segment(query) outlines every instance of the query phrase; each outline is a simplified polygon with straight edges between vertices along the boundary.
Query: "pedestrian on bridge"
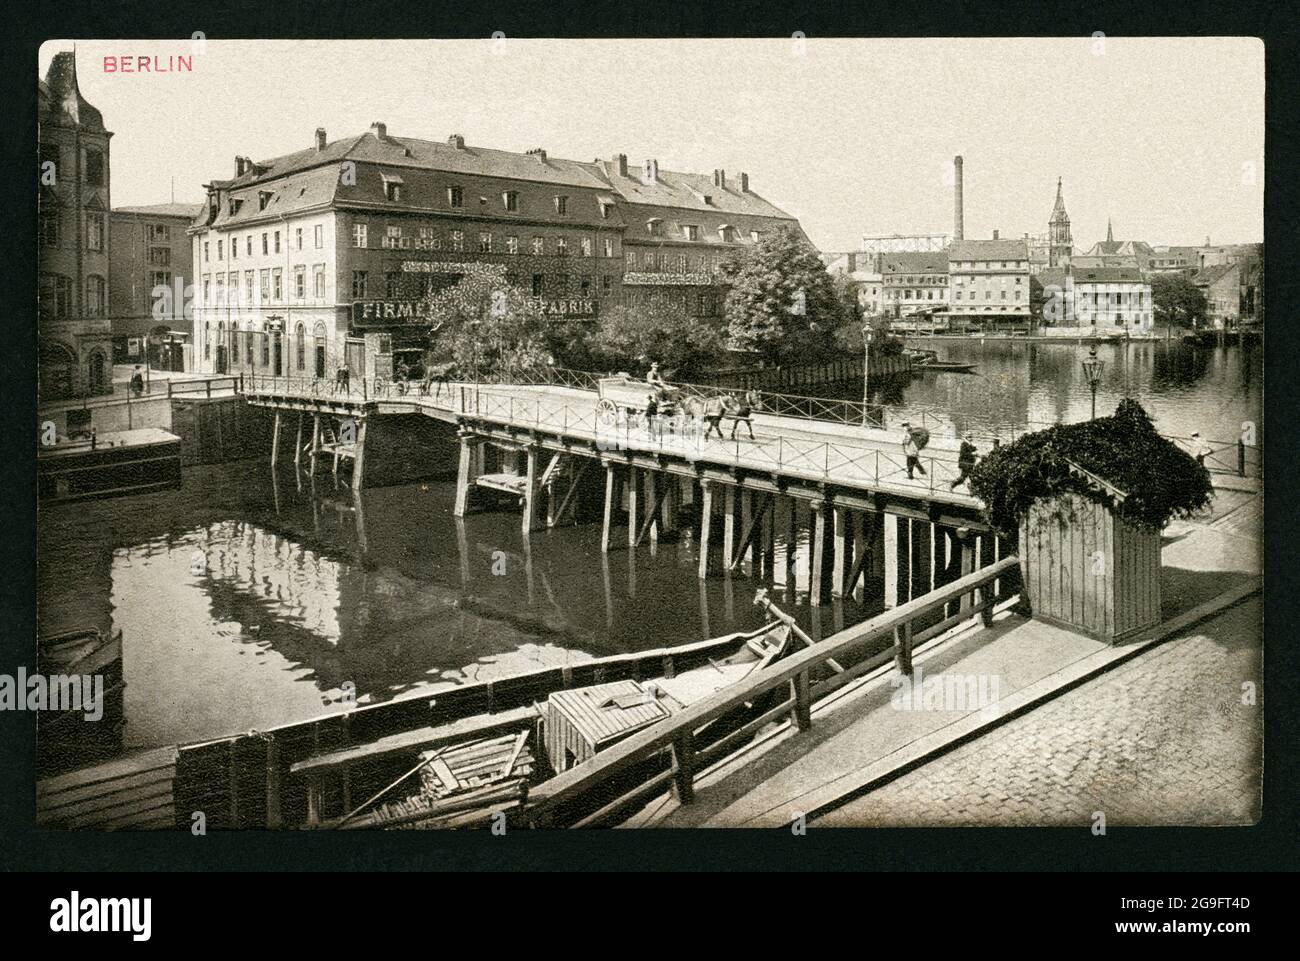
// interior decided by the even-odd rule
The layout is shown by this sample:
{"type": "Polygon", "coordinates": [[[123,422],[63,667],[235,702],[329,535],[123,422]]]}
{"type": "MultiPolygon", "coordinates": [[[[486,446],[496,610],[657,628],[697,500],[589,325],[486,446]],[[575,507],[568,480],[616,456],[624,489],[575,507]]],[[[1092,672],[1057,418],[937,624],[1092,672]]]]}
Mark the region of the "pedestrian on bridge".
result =
{"type": "Polygon", "coordinates": [[[923,427],[912,428],[909,422],[903,422],[902,426],[904,430],[903,449],[906,459],[906,466],[909,479],[914,479],[914,471],[919,471],[923,477],[927,473],[920,462],[919,455],[929,441],[929,431],[923,427]]]}
{"type": "Polygon", "coordinates": [[[977,450],[973,442],[973,432],[967,431],[963,436],[962,442],[959,451],[958,465],[959,475],[950,485],[950,489],[954,490],[960,484],[964,482],[969,485],[969,474],[976,464],[977,458],[977,450]]]}

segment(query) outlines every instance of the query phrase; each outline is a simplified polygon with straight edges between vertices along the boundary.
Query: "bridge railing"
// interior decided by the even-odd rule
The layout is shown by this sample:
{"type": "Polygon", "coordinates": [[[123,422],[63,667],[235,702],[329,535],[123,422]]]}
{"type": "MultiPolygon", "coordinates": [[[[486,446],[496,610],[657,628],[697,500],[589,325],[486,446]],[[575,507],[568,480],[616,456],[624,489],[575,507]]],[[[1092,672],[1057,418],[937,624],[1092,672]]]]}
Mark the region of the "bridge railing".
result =
{"type": "Polygon", "coordinates": [[[579,807],[593,795],[621,791],[614,799],[576,821],[574,827],[593,827],[670,787],[680,803],[691,803],[696,775],[704,768],[744,746],[763,727],[786,718],[801,732],[812,727],[812,703],[893,660],[904,675],[912,673],[912,653],[914,646],[977,616],[990,625],[995,606],[1013,598],[1018,557],[1014,554],[761,669],[530,790],[525,814],[535,827],[568,821],[563,814],[579,807]],[[763,704],[779,690],[789,691],[783,699],[705,748],[696,747],[708,724],[749,705],[763,704]],[[637,778],[638,783],[627,785],[651,758],[667,755],[667,770],[637,778]],[[891,640],[888,648],[855,664],[852,659],[864,648],[878,645],[881,640],[891,640]],[[914,623],[938,613],[940,621],[914,634],[914,623]],[[957,613],[945,617],[949,604],[957,608],[957,613]]]}

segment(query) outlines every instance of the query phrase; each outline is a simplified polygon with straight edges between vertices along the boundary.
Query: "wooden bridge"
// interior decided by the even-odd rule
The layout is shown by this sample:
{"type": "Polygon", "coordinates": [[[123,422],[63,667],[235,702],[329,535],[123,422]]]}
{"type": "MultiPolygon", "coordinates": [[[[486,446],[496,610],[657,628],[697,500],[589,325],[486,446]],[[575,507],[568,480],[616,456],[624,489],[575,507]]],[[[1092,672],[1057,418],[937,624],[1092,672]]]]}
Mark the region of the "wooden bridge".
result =
{"type": "MultiPolygon", "coordinates": [[[[650,425],[623,410],[613,419],[599,411],[594,382],[494,385],[453,383],[423,391],[393,383],[362,381],[342,390],[323,380],[250,377],[241,386],[248,403],[276,410],[272,460],[279,458],[282,414],[298,413],[294,463],[306,455],[313,470],[321,455],[351,462],[354,488],[364,477],[367,425],[375,416],[420,414],[455,426],[459,444],[455,516],[467,516],[488,491],[518,496],[525,533],[565,523],[580,500],[602,498],[602,551],[613,549],[617,519],[626,517],[626,543],[632,548],[688,526],[698,532],[698,575],[741,570],[768,577],[774,574],[778,519],[785,544],[795,544],[805,528],[810,540],[810,602],[862,592],[868,579],[883,579],[884,604],[893,607],[1013,552],[988,530],[979,500],[952,485],[958,476],[956,439],[934,436],[912,478],[901,449],[902,433],[823,418],[817,399],[764,395],[764,403],[778,412],[759,411],[752,416],[753,438],[743,428],[732,436],[706,438],[701,424],[687,420],[650,425]]],[[[785,564],[793,565],[794,551],[786,550],[785,564]]]]}

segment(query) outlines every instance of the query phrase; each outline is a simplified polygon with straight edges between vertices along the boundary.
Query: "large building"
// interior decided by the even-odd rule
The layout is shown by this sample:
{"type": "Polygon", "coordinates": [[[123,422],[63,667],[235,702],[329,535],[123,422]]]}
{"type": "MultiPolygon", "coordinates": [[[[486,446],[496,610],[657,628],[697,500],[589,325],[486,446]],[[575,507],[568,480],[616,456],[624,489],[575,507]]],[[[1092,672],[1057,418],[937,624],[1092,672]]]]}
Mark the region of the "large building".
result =
{"type": "Polygon", "coordinates": [[[753,244],[765,232],[798,222],[750,191],[746,174],[702,176],[661,170],[655,160],[629,167],[625,156],[587,163],[550,157],[542,148],[519,154],[472,145],[456,134],[443,143],[392,136],[381,122],[362,134],[330,142],[319,128],[310,148],[261,163],[237,156],[234,178],[209,183],[207,208],[190,229],[198,291],[195,319],[195,363],[200,370],[324,375],[339,363],[367,376],[389,372],[398,360],[419,362],[428,343],[421,308],[428,293],[454,284],[472,263],[500,264],[509,280],[530,292],[549,319],[591,322],[613,306],[668,303],[705,316],[719,313],[725,291],[717,270],[727,253],[753,244]]]}
{"type": "Polygon", "coordinates": [[[882,256],[882,301],[886,316],[901,319],[920,312],[933,313],[946,313],[949,301],[949,265],[947,252],[937,251],[888,253],[882,256]]]}
{"type": "Polygon", "coordinates": [[[42,400],[112,391],[112,347],[109,315],[110,171],[110,134],[99,111],[83,99],[78,86],[74,53],[55,53],[44,81],[38,83],[39,196],[38,387],[42,400]]]}
{"type": "Polygon", "coordinates": [[[1028,324],[1030,320],[1029,252],[1026,240],[1000,240],[995,232],[994,239],[954,241],[947,250],[948,269],[950,280],[950,317],[954,325],[989,327],[1028,324]]]}
{"type": "Polygon", "coordinates": [[[1073,250],[1069,219],[1065,206],[1061,178],[1058,177],[1058,184],[1055,202],[1049,221],[1048,242],[1048,268],[1056,268],[1068,266],[1071,261],[1073,250]]]}
{"type": "Polygon", "coordinates": [[[1034,280],[1043,286],[1041,314],[1044,324],[1055,327],[1092,327],[1101,332],[1122,332],[1130,335],[1150,333],[1154,322],[1154,312],[1151,289],[1142,272],[1134,267],[1085,267],[1071,266],[1041,271],[1034,280]]]}
{"type": "Polygon", "coordinates": [[[109,214],[109,308],[114,360],[118,363],[144,363],[147,357],[150,366],[177,371],[189,369],[184,359],[190,344],[191,320],[184,315],[188,289],[193,281],[191,244],[186,230],[203,209],[203,205],[168,203],[114,208],[109,214]]]}

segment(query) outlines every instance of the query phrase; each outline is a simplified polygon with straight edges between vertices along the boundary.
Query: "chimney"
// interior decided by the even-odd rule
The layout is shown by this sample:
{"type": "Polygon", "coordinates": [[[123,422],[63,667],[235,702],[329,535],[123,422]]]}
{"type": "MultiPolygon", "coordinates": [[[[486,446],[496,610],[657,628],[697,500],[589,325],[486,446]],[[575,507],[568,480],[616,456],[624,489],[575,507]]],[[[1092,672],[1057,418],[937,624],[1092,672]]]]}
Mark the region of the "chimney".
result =
{"type": "Polygon", "coordinates": [[[994,229],[992,233],[992,240],[999,240],[999,233],[998,229],[994,229]]]}
{"type": "Polygon", "coordinates": [[[237,155],[235,158],[235,163],[236,177],[241,177],[245,172],[245,158],[237,155]]]}
{"type": "Polygon", "coordinates": [[[954,161],[954,240],[964,240],[963,213],[963,161],[961,155],[956,155],[954,161]]]}
{"type": "Polygon", "coordinates": [[[713,173],[713,181],[715,186],[721,189],[726,189],[726,177],[725,170],[719,169],[715,169],[713,173]]]}
{"type": "Polygon", "coordinates": [[[541,164],[546,164],[547,160],[547,156],[546,151],[542,148],[534,148],[527,151],[527,154],[536,157],[541,164]]]}
{"type": "Polygon", "coordinates": [[[643,174],[643,182],[647,185],[651,185],[656,183],[658,179],[658,164],[656,159],[647,159],[645,163],[643,174]]]}
{"type": "Polygon", "coordinates": [[[315,149],[319,152],[324,150],[326,145],[326,129],[322,127],[318,127],[315,131],[315,149]]]}
{"type": "Polygon", "coordinates": [[[853,252],[849,252],[847,255],[847,271],[851,273],[855,272],[857,268],[857,255],[853,252]]]}
{"type": "Polygon", "coordinates": [[[370,129],[377,139],[383,140],[386,139],[386,124],[382,122],[373,122],[370,129]]]}
{"type": "Polygon", "coordinates": [[[617,171],[620,177],[628,177],[628,170],[627,155],[624,153],[618,153],[615,157],[617,171]]]}
{"type": "Polygon", "coordinates": [[[747,172],[740,172],[740,189],[742,193],[749,193],[749,180],[747,172]]]}
{"type": "Polygon", "coordinates": [[[456,149],[464,149],[464,139],[462,135],[458,134],[452,134],[448,139],[448,145],[456,149]]]}

